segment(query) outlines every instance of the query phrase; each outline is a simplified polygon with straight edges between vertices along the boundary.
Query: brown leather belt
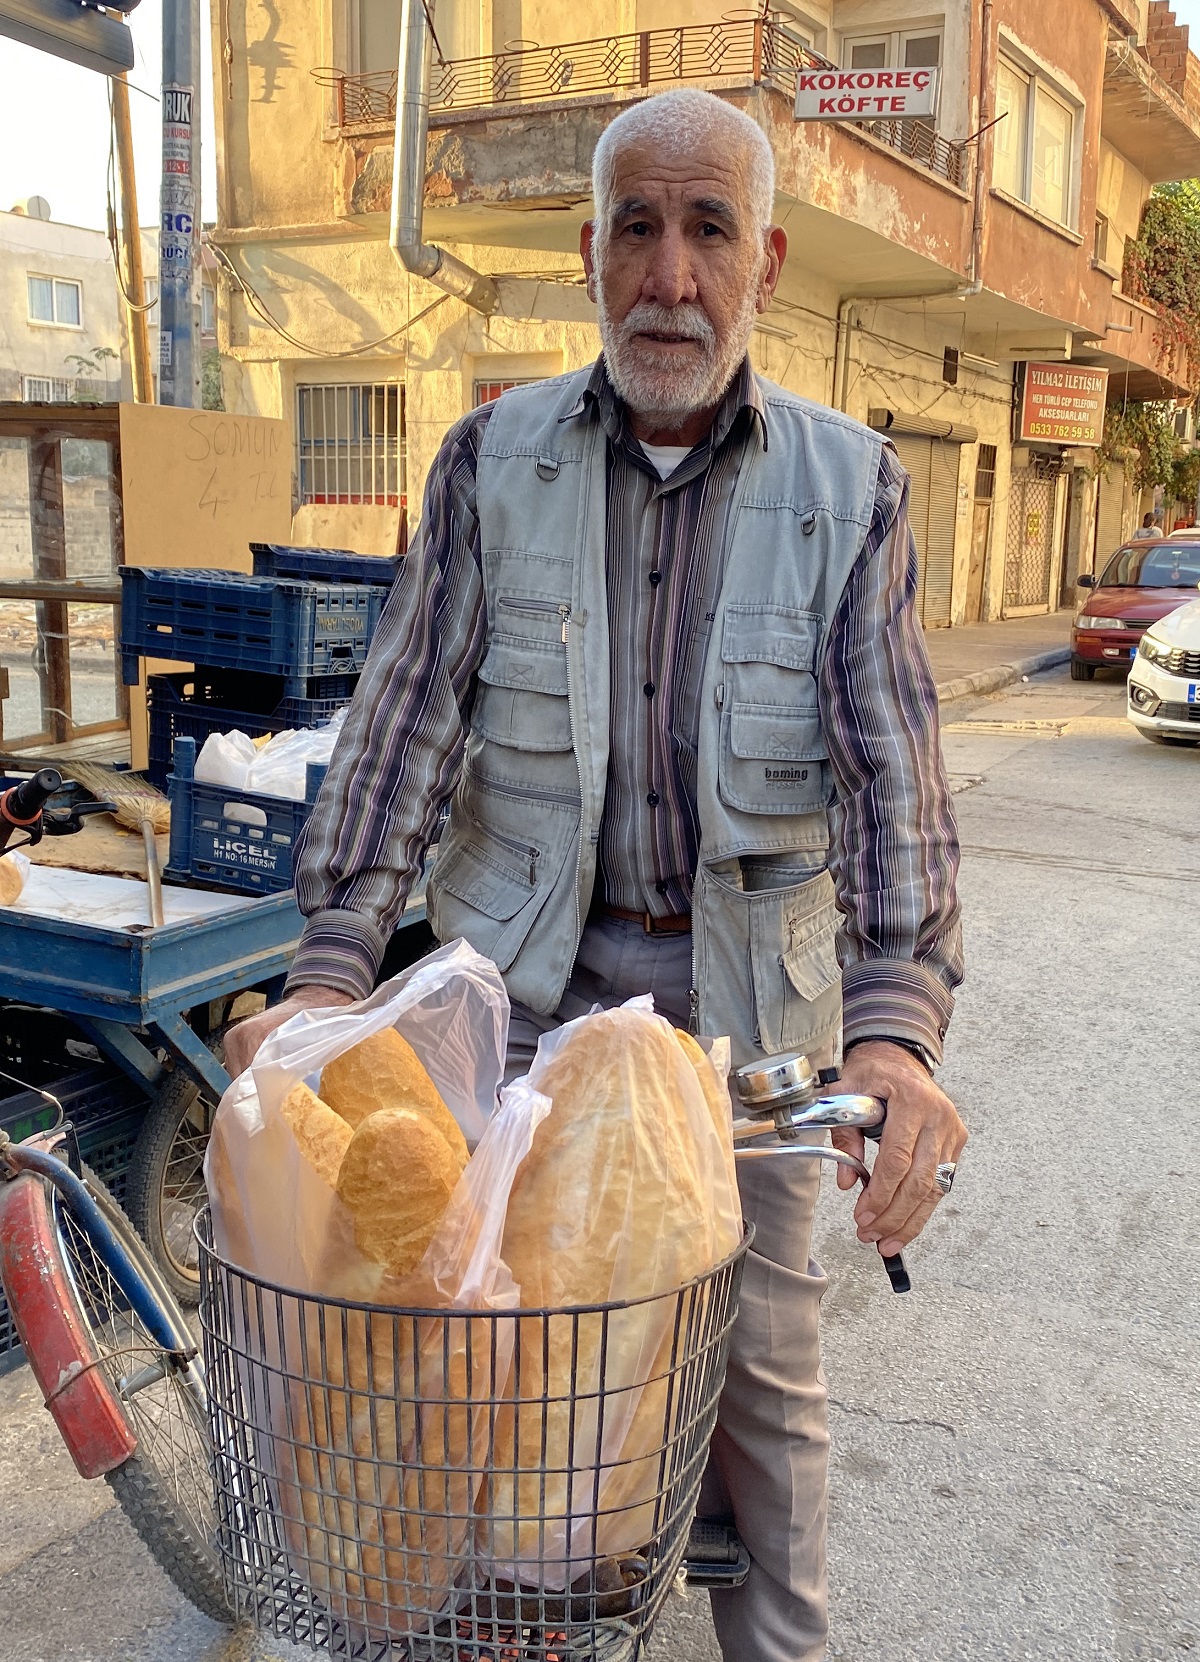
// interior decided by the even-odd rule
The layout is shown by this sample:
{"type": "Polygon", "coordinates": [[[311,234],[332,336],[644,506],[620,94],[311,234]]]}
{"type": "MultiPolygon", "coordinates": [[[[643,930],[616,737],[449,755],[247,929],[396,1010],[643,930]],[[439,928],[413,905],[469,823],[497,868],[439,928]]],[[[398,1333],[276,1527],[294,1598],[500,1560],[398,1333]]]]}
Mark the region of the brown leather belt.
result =
{"type": "Polygon", "coordinates": [[[599,909],[603,915],[624,921],[640,923],[646,935],[677,934],[689,933],[692,929],[692,914],[679,914],[656,918],[649,913],[604,904],[599,909]]]}

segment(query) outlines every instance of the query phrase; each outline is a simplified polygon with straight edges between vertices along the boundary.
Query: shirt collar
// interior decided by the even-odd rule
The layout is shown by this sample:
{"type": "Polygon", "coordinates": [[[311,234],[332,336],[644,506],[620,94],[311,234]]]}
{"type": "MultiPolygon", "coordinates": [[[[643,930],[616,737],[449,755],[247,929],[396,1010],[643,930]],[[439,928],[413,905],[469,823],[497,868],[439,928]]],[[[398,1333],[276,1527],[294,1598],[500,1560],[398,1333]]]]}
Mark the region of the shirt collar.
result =
{"type": "MultiPolygon", "coordinates": [[[[747,355],[743,360],[720,404],[707,443],[713,452],[725,441],[742,411],[748,412],[749,423],[757,433],[764,451],[768,449],[768,432],[765,408],[758,380],[747,355]]],[[[602,353],[594,365],[587,384],[577,401],[559,420],[566,421],[594,413],[612,441],[632,440],[627,421],[627,412],[609,377],[602,353]]]]}

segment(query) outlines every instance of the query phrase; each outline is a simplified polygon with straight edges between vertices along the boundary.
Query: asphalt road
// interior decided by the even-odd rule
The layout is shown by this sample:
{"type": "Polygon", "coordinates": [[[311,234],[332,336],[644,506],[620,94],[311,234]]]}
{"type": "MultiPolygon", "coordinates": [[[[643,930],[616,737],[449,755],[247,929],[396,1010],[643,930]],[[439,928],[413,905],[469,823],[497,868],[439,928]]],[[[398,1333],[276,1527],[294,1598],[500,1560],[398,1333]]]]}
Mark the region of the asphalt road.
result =
{"type": "MultiPolygon", "coordinates": [[[[1200,1445],[1196,1203],[1200,1162],[1188,1115],[1196,1109],[1200,752],[1146,744],[1123,721],[1123,689],[1115,680],[1074,686],[1062,671],[950,715],[945,739],[965,848],[962,888],[969,967],[943,1076],[973,1132],[957,1186],[910,1257],[914,1294],[895,1299],[872,1252],[854,1244],[845,1197],[825,1189],[818,1246],[833,1280],[826,1307],[826,1363],[832,1398],[832,1656],[876,1662],[1139,1662],[1200,1653],[1200,1445]]],[[[152,1564],[101,1486],[78,1481],[25,1374],[0,1381],[0,1662],[273,1662],[302,1655],[244,1634],[229,1637],[189,1609],[152,1564]]],[[[680,1662],[718,1662],[704,1601],[696,1596],[671,1606],[653,1653],[680,1662]]]]}

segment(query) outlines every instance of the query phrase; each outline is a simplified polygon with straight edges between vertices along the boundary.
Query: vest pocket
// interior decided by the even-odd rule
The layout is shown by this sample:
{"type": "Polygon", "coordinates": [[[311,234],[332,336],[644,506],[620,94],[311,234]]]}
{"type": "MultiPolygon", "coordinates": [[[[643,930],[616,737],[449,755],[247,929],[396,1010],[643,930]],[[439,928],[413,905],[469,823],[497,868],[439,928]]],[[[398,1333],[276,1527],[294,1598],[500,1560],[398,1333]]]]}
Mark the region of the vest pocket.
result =
{"type": "Polygon", "coordinates": [[[495,635],[477,673],[477,684],[470,725],[481,737],[499,745],[530,751],[556,752],[572,748],[565,648],[495,635]]]}
{"type": "Polygon", "coordinates": [[[515,959],[562,871],[566,855],[549,862],[539,847],[493,833],[474,824],[459,837],[450,832],[448,848],[444,839],[429,876],[428,899],[430,923],[439,940],[446,941],[462,935],[479,952],[492,959],[503,973],[515,959]]]}
{"type": "Polygon", "coordinates": [[[725,679],[717,694],[721,707],[721,735],[717,769],[719,797],[729,806],[750,813],[785,814],[814,811],[826,806],[832,797],[831,775],[821,726],[814,673],[822,620],[817,615],[783,607],[756,605],[728,607],[724,619],[721,648],[725,679]]]}

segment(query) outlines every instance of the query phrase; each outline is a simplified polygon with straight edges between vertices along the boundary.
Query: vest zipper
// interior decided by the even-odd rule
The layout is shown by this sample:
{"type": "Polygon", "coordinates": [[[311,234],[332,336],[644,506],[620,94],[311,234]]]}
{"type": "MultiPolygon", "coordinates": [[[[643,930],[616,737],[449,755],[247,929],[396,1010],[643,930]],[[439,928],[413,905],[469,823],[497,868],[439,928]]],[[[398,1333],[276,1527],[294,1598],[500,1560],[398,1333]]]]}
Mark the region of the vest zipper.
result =
{"type": "Polygon", "coordinates": [[[688,1031],[694,1036],[699,1034],[699,991],[694,987],[689,990],[689,1024],[688,1031]]]}
{"type": "MultiPolygon", "coordinates": [[[[519,800],[537,800],[561,804],[574,807],[580,804],[581,799],[578,793],[551,791],[536,787],[516,787],[505,784],[490,777],[478,779],[481,788],[519,800]]],[[[529,845],[523,844],[514,845],[523,853],[529,851],[529,845]]]]}
{"type": "Polygon", "coordinates": [[[540,850],[527,844],[503,835],[489,828],[488,834],[492,839],[516,854],[529,860],[529,880],[531,888],[536,886],[536,863],[540,857],[540,850]]]}

